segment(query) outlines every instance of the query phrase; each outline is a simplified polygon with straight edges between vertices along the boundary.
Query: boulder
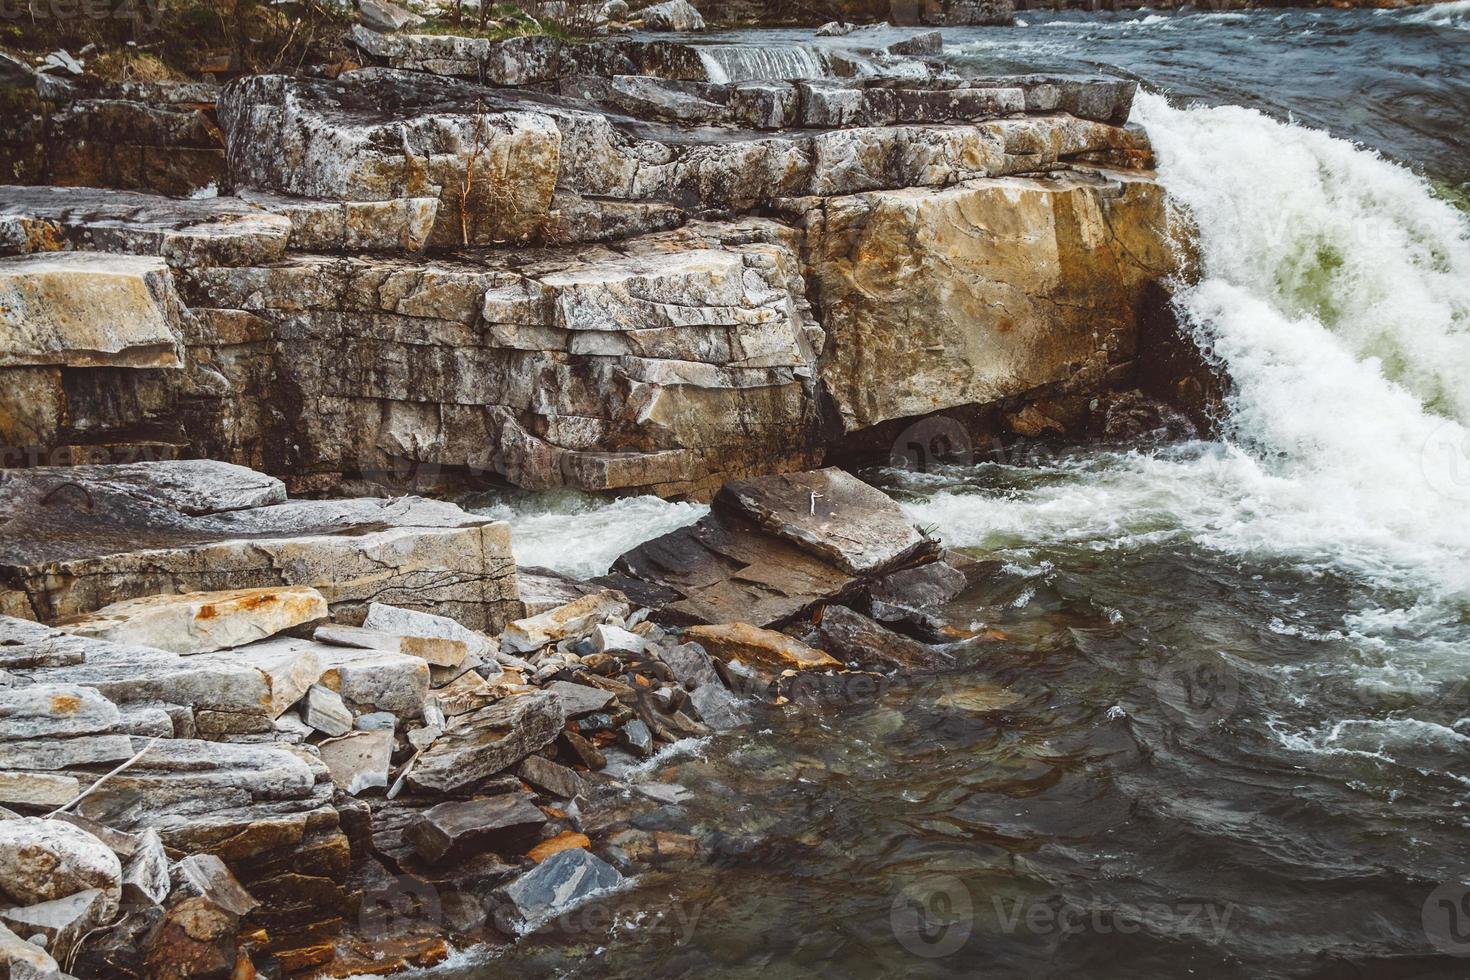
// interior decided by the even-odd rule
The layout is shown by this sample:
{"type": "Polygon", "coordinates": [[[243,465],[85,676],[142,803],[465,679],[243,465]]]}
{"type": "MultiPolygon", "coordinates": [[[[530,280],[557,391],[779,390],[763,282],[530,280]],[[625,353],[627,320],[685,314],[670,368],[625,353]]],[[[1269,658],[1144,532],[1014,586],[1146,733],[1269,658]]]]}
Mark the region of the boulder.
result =
{"type": "Polygon", "coordinates": [[[67,632],[180,653],[204,653],[236,647],[268,638],[300,624],[327,617],[327,604],[316,588],[290,586],[203,593],[148,596],[112,604],[61,625],[67,632]]]}
{"type": "Polygon", "coordinates": [[[701,32],[705,30],[705,22],[698,9],[686,0],[667,0],[644,8],[639,12],[645,29],[653,31],[678,32],[701,32]]]}
{"type": "Polygon", "coordinates": [[[585,849],[571,848],[553,855],[513,882],[496,891],[498,903],[494,920],[502,930],[513,935],[526,935],[545,922],[570,910],[589,899],[618,887],[625,880],[617,870],[585,849]]]}
{"type": "Polygon", "coordinates": [[[468,655],[468,647],[464,641],[434,637],[401,636],[375,629],[329,624],[317,628],[313,633],[313,639],[319,643],[352,648],[376,650],[403,654],[421,659],[433,666],[452,667],[462,664],[468,655]]]}
{"type": "Polygon", "coordinates": [[[421,611],[401,608],[378,602],[369,605],[363,624],[365,628],[396,634],[403,637],[438,638],[463,643],[469,653],[478,656],[489,656],[493,651],[493,644],[486,636],[463,626],[451,618],[421,611]]]}
{"type": "Polygon", "coordinates": [[[175,904],[166,911],[161,922],[148,936],[144,956],[146,975],[152,977],[190,977],[231,976],[239,959],[238,945],[239,917],[201,897],[191,897],[175,904]]]}
{"type": "Polygon", "coordinates": [[[690,702],[703,722],[711,729],[718,731],[726,731],[740,727],[749,722],[749,714],[738,698],[721,684],[711,683],[696,687],[689,695],[690,702]]]}
{"type": "Polygon", "coordinates": [[[393,652],[333,645],[309,640],[283,637],[243,647],[218,657],[236,657],[256,661],[273,658],[296,663],[309,662],[317,666],[316,672],[287,705],[300,698],[316,682],[336,693],[349,708],[361,712],[378,710],[389,711],[406,718],[420,717],[429,695],[430,679],[428,664],[421,658],[393,652]]]}
{"type": "Polygon", "coordinates": [[[532,617],[573,602],[587,595],[600,591],[600,587],[592,583],[583,582],[550,569],[522,565],[516,570],[520,597],[526,608],[527,616],[532,617]]]}
{"type": "Polygon", "coordinates": [[[486,851],[492,851],[503,856],[519,855],[534,842],[547,817],[536,807],[530,794],[508,793],[460,802],[441,803],[427,810],[404,829],[404,838],[424,860],[433,863],[464,859],[486,851]]]}
{"type": "Polygon", "coordinates": [[[116,855],[94,836],[69,823],[41,818],[22,818],[0,822],[0,892],[21,904],[28,905],[61,899],[89,889],[102,891],[101,919],[110,918],[117,908],[121,897],[122,866],[116,855]]]}
{"type": "Polygon", "coordinates": [[[511,766],[555,740],[566,719],[561,699],[551,692],[537,692],[507,698],[475,711],[452,719],[438,740],[421,755],[407,777],[410,786],[423,791],[447,792],[468,787],[511,766]]]}
{"type": "Polygon", "coordinates": [[[1016,396],[1045,385],[1068,382],[1091,371],[1096,377],[1133,355],[1142,297],[1149,284],[1179,269],[1179,257],[1169,243],[1163,190],[1147,177],[1115,172],[1102,176],[1063,174],[1052,179],[1012,178],[973,181],[940,191],[884,191],[829,199],[809,225],[813,280],[833,346],[821,374],[848,431],[1016,396]]]}
{"type": "Polygon", "coordinates": [[[683,643],[660,651],[660,657],[669,667],[677,681],[688,690],[692,691],[704,686],[720,686],[720,680],[709,655],[702,647],[694,643],[683,643]]]}
{"type": "Polygon", "coordinates": [[[413,27],[421,26],[426,23],[424,18],[388,0],[358,0],[358,7],[363,23],[372,29],[384,32],[391,32],[413,27]]]}
{"type": "Polygon", "coordinates": [[[843,664],[829,655],[784,634],[738,622],[724,624],[689,627],[683,634],[686,641],[697,643],[719,660],[733,660],[772,671],[841,669],[843,664]]]}

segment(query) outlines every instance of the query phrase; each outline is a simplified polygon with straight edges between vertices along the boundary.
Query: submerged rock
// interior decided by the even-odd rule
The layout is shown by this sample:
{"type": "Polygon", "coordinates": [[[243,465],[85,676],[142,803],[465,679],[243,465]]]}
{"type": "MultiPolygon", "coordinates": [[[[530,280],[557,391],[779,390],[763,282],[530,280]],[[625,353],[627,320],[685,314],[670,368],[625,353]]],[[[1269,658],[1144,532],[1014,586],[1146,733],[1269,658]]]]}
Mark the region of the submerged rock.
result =
{"type": "Polygon", "coordinates": [[[530,933],[543,923],[602,893],[618,887],[624,878],[614,867],[582,848],[572,848],[555,854],[540,863],[532,870],[495,892],[500,901],[495,913],[496,924],[504,931],[514,936],[530,933]]]}

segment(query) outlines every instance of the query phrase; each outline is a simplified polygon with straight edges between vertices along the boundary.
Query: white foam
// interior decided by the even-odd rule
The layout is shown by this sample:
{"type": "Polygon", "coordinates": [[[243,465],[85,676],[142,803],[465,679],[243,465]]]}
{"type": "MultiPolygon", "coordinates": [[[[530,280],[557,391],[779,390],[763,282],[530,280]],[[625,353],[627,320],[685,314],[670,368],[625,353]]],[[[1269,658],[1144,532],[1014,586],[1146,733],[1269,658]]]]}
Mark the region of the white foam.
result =
{"type": "Polygon", "coordinates": [[[511,523],[513,552],[518,565],[546,567],[581,579],[604,574],[618,556],[642,543],[692,523],[709,512],[706,505],[662,500],[652,496],[628,497],[615,500],[571,493],[539,494],[475,511],[511,523]]]}

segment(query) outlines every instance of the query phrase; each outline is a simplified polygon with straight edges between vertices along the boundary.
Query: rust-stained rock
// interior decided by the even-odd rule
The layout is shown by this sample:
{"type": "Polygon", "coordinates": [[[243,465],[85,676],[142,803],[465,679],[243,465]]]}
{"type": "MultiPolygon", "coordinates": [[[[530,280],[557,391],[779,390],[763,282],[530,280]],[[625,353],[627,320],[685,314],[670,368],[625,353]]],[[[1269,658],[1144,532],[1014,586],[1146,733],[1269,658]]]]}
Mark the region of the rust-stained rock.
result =
{"type": "Polygon", "coordinates": [[[318,590],[304,586],[279,587],[151,596],[115,603],[62,626],[67,632],[125,643],[133,643],[180,653],[204,653],[241,646],[269,637],[303,623],[326,618],[329,608],[318,590]]]}
{"type": "Polygon", "coordinates": [[[684,631],[684,641],[700,644],[713,656],[721,660],[738,660],[746,664],[775,671],[840,669],[843,665],[840,661],[787,635],[741,623],[726,623],[715,625],[693,626],[684,631]]]}

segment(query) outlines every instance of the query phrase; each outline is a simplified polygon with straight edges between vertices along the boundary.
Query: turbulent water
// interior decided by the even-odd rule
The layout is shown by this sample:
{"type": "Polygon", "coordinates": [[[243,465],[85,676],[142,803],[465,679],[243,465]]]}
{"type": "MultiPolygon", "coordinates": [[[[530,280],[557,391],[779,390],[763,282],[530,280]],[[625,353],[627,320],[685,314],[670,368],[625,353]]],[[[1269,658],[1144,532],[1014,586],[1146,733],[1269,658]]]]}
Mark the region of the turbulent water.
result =
{"type": "MultiPolygon", "coordinates": [[[[958,674],[877,691],[834,690],[817,706],[766,708],[753,731],[717,739],[647,774],[696,791],[647,825],[700,837],[705,864],[642,875],[632,888],[505,951],[459,956],[441,975],[755,976],[1458,977],[1470,975],[1470,813],[1470,220],[1441,196],[1466,175],[1470,10],[1464,2],[1418,11],[1096,16],[1024,14],[1024,29],[950,32],[950,55],[971,70],[1063,68],[1086,62],[1140,75],[1151,88],[1134,110],[1159,151],[1161,178],[1199,232],[1203,277],[1178,297],[1194,335],[1234,381],[1220,441],[1074,448],[1022,447],[1009,459],[867,474],[952,545],[999,563],[998,573],[950,610],[958,619],[1008,636],[958,674]]],[[[520,559],[586,575],[637,540],[697,518],[698,508],[644,499],[603,505],[561,498],[496,506],[515,522],[520,559]]]]}

